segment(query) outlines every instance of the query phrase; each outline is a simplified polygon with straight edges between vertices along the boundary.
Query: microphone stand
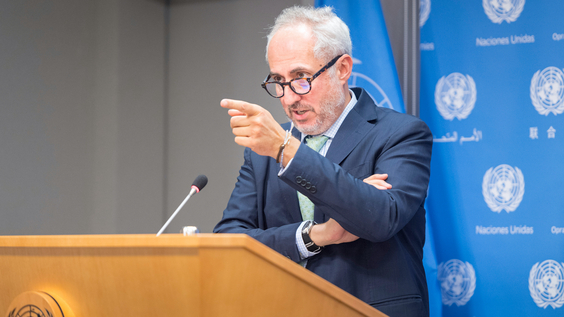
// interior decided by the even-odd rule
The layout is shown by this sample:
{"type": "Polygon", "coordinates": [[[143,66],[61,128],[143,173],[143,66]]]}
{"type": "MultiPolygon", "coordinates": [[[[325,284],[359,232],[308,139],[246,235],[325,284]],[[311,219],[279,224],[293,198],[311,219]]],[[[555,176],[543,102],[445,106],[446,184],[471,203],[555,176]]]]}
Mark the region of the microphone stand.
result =
{"type": "Polygon", "coordinates": [[[193,194],[199,192],[198,188],[196,186],[192,186],[190,193],[187,196],[184,200],[179,206],[176,210],[171,216],[168,220],[159,231],[156,235],[158,237],[160,236],[162,232],[166,229],[169,224],[174,218],[184,205],[189,199],[193,194]]]}

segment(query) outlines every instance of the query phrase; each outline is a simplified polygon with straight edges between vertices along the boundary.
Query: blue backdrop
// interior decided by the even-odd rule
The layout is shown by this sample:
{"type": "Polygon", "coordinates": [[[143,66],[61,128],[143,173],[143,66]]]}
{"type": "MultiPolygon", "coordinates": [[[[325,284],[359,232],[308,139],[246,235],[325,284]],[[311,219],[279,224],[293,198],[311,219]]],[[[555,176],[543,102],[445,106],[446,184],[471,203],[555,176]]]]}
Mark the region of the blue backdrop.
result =
{"type": "Polygon", "coordinates": [[[435,136],[428,201],[428,217],[435,246],[437,266],[435,285],[440,291],[441,305],[433,312],[433,316],[564,316],[564,196],[562,192],[564,166],[560,163],[564,153],[564,1],[487,0],[479,1],[421,0],[421,89],[420,112],[435,136]]]}

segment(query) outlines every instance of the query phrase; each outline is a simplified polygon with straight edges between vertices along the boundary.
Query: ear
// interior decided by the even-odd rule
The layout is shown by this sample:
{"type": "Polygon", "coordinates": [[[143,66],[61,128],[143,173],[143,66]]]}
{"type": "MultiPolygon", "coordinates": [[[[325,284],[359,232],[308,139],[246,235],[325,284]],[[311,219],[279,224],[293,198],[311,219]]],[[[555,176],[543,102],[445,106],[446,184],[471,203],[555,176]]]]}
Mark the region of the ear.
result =
{"type": "Polygon", "coordinates": [[[351,56],[347,54],[344,54],[337,63],[337,75],[339,79],[343,84],[347,82],[348,82],[350,75],[351,77],[352,71],[353,61],[351,56]]]}

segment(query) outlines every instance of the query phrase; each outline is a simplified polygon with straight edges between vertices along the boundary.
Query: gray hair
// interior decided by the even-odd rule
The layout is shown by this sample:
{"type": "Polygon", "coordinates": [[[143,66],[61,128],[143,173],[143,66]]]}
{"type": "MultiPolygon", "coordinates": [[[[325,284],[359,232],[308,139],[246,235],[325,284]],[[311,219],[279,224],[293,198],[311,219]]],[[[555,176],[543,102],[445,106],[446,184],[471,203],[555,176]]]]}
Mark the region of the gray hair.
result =
{"type": "Polygon", "coordinates": [[[314,57],[327,62],[338,55],[345,54],[352,55],[352,43],[348,26],[333,12],[333,7],[312,8],[314,7],[293,6],[289,8],[284,9],[280,15],[276,18],[275,23],[271,28],[267,36],[266,59],[268,63],[268,51],[271,40],[275,33],[281,29],[296,26],[302,24],[308,26],[312,32],[315,42],[313,51],[314,57]]]}

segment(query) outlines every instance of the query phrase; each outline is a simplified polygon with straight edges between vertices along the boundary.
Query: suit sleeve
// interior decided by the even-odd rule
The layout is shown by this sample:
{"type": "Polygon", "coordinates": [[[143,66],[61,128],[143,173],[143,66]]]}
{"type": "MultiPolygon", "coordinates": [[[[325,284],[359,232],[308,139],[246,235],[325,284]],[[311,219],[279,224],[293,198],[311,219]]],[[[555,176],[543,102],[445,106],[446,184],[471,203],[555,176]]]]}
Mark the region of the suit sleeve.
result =
{"type": "Polygon", "coordinates": [[[308,197],[327,218],[333,218],[347,231],[361,238],[374,242],[387,241],[405,226],[422,206],[426,196],[430,173],[430,164],[432,145],[432,135],[425,123],[419,120],[410,120],[401,124],[397,124],[394,131],[385,133],[387,140],[381,140],[383,133],[373,133],[374,140],[358,145],[367,147],[366,151],[354,151],[365,153],[366,157],[345,158],[356,161],[361,165],[369,165],[369,175],[363,175],[359,179],[343,168],[305,146],[301,146],[294,158],[292,164],[280,178],[288,184],[308,197]],[[379,190],[371,185],[365,183],[360,179],[375,173],[385,173],[389,175],[388,181],[393,187],[388,190],[379,190]],[[315,187],[316,191],[307,190],[296,181],[306,179],[315,187]]]}
{"type": "Polygon", "coordinates": [[[222,220],[218,223],[214,229],[214,233],[243,233],[250,236],[296,262],[301,260],[295,241],[295,235],[300,223],[280,222],[276,227],[266,223],[266,219],[264,211],[264,201],[260,198],[264,196],[266,176],[262,175],[262,171],[255,173],[253,166],[253,157],[258,158],[263,163],[268,158],[261,157],[246,147],[244,154],[245,161],[238,176],[236,185],[229,200],[227,207],[224,211],[222,220]],[[258,178],[256,174],[261,174],[258,178]]]}

